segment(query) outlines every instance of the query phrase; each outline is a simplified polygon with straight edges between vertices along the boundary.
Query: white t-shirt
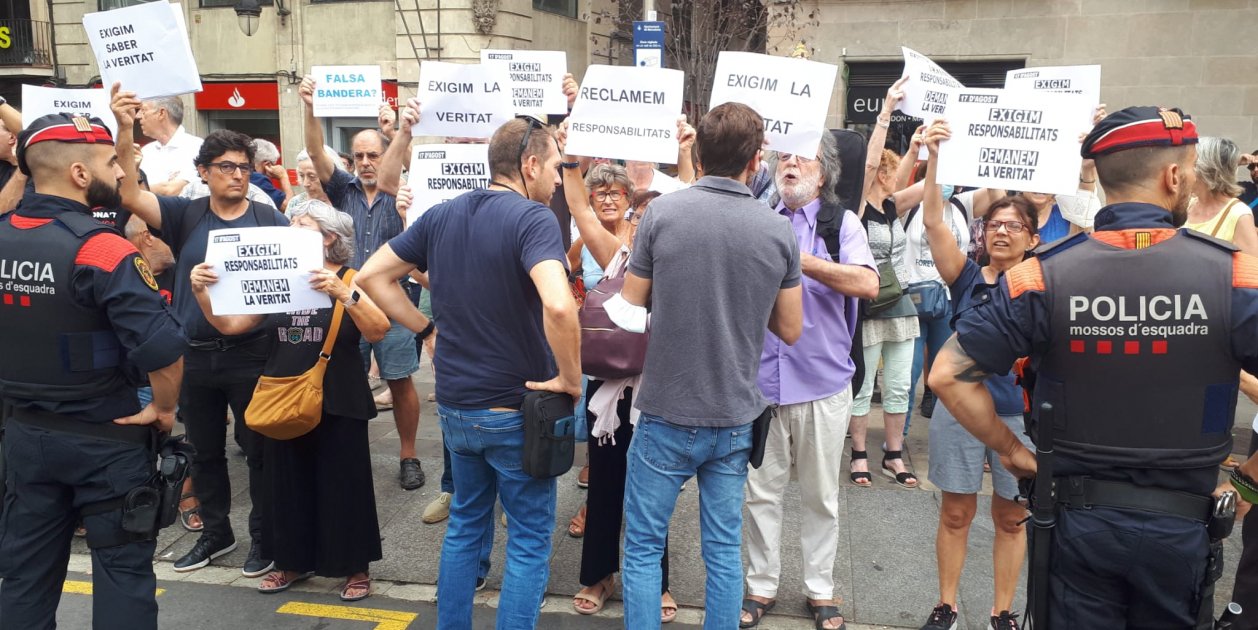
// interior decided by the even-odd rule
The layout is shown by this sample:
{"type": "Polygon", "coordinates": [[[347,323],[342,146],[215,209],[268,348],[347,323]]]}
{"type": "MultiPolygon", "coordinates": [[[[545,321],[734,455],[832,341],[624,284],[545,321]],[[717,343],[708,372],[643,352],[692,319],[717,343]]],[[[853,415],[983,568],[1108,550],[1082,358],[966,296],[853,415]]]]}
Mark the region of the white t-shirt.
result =
{"type": "MultiPolygon", "coordinates": [[[[905,226],[906,242],[904,253],[908,270],[908,283],[913,283],[933,280],[943,281],[934,263],[924,224],[923,208],[918,207],[915,211],[910,209],[911,219],[905,226]]],[[[958,199],[967,210],[963,212],[952,202],[945,203],[945,218],[958,246],[964,254],[970,250],[969,209],[972,205],[972,195],[970,195],[969,204],[965,204],[962,200],[958,199]]],[[[909,219],[909,213],[904,218],[909,219]]]]}
{"type": "Polygon", "coordinates": [[[188,133],[181,125],[165,146],[156,141],[150,142],[141,149],[142,158],[141,167],[151,185],[160,184],[174,178],[182,179],[189,182],[197,182],[200,178],[194,163],[204,139],[188,133]]]}

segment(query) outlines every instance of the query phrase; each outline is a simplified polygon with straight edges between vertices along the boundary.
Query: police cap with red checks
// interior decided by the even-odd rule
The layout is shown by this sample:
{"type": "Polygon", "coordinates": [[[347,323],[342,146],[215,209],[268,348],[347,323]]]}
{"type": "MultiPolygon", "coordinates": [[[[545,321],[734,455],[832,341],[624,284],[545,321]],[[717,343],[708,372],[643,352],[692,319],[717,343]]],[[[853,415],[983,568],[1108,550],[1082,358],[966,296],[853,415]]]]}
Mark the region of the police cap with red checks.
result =
{"type": "Polygon", "coordinates": [[[1197,128],[1190,117],[1177,108],[1170,109],[1150,106],[1126,108],[1109,115],[1096,125],[1081,145],[1081,153],[1084,158],[1089,159],[1124,150],[1142,147],[1169,147],[1196,144],[1198,140],[1197,128]]]}
{"type": "Polygon", "coordinates": [[[33,145],[49,141],[70,143],[103,144],[114,145],[114,140],[109,130],[98,117],[89,118],[62,113],[45,115],[35,120],[22,131],[17,140],[17,158],[19,168],[24,175],[30,176],[30,171],[25,159],[25,151],[33,145]]]}

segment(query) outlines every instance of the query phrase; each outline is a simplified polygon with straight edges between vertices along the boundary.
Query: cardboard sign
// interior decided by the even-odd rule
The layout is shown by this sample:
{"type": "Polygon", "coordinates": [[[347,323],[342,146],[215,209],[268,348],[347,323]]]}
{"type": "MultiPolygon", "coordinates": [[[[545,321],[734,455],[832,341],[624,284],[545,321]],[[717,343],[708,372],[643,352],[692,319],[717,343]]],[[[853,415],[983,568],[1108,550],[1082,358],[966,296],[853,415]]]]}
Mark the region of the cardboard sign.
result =
{"type": "Polygon", "coordinates": [[[676,162],[678,149],[677,118],[681,114],[683,95],[683,74],[680,70],[645,67],[591,65],[587,70],[569,120],[569,129],[566,152],[571,155],[655,162],[672,164],[676,162]]]}
{"type": "Polygon", "coordinates": [[[1093,109],[1080,121],[1082,133],[1092,129],[1092,120],[1096,107],[1100,105],[1101,65],[1041,67],[1007,71],[1005,89],[1078,94],[1084,96],[1093,109]]]}
{"type": "Polygon", "coordinates": [[[764,116],[766,137],[769,149],[811,157],[815,155],[823,133],[827,133],[825,121],[838,70],[838,66],[801,59],[742,52],[722,51],[718,58],[711,98],[711,107],[728,102],[744,103],[764,116]]]}
{"type": "Polygon", "coordinates": [[[963,89],[951,91],[947,115],[952,134],[950,139],[940,144],[938,178],[939,184],[948,184],[1067,195],[1076,194],[1081,162],[1077,130],[1080,112],[1091,108],[1083,95],[986,89],[963,89]]]}
{"type": "Polygon", "coordinates": [[[432,207],[456,197],[468,191],[488,187],[491,182],[488,165],[488,144],[432,144],[413,146],[408,182],[415,198],[406,216],[407,228],[432,207]]]}
{"type": "Polygon", "coordinates": [[[500,68],[478,64],[464,64],[424,60],[421,65],[417,97],[422,104],[421,119],[414,132],[418,135],[488,138],[500,126],[514,116],[509,84],[505,74],[500,68]]]}
{"type": "Polygon", "coordinates": [[[298,310],[328,308],[331,304],[331,297],[309,286],[310,271],[323,268],[323,245],[321,235],[316,231],[286,227],[252,227],[248,228],[210,230],[205,259],[219,276],[219,281],[209,288],[214,315],[285,313],[298,310]]]}
{"type": "Polygon", "coordinates": [[[374,118],[378,115],[383,98],[381,87],[381,71],[379,66],[313,66],[311,72],[315,80],[313,99],[313,112],[315,117],[369,117],[374,118]]]}
{"type": "Polygon", "coordinates": [[[947,105],[948,90],[965,87],[928,57],[906,47],[902,47],[904,58],[904,76],[911,77],[904,87],[905,96],[897,108],[903,113],[920,118],[928,123],[944,116],[947,105]]]}
{"type": "Polygon", "coordinates": [[[544,118],[548,114],[566,114],[568,110],[567,98],[563,93],[563,79],[567,71],[566,51],[495,50],[481,49],[481,65],[495,67],[506,74],[515,114],[526,113],[544,118]]]}
{"type": "Polygon", "coordinates": [[[104,88],[69,89],[46,87],[22,84],[22,105],[23,119],[28,123],[40,117],[51,114],[65,113],[99,118],[116,138],[117,133],[116,120],[110,108],[110,95],[104,88]]]}
{"type": "Polygon", "coordinates": [[[97,59],[102,83],[105,87],[119,81],[126,90],[134,91],[141,100],[201,91],[201,82],[186,31],[175,16],[183,9],[178,5],[163,1],[144,3],[113,10],[86,14],[82,19],[89,43],[97,59]]]}

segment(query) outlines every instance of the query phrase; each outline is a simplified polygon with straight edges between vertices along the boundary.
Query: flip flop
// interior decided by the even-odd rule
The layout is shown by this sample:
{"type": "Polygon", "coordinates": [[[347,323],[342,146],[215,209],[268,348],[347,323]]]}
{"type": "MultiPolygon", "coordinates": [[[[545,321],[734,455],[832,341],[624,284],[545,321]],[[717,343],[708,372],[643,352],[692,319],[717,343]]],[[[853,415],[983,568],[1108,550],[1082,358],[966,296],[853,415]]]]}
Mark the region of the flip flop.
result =
{"type": "Polygon", "coordinates": [[[367,578],[356,581],[348,582],[342,587],[340,594],[341,601],[350,602],[360,601],[367,598],[371,593],[371,578],[367,578]],[[353,589],[363,589],[362,595],[348,595],[349,591],[353,589]]]}
{"type": "MultiPolygon", "coordinates": [[[[667,624],[675,620],[678,612],[678,607],[675,600],[670,603],[668,600],[662,602],[661,611],[661,624],[667,624]]],[[[665,593],[671,601],[672,598],[670,593],[665,593]]]]}
{"type": "Polygon", "coordinates": [[[587,516],[587,507],[584,503],[579,511],[570,521],[568,528],[568,535],[574,538],[581,538],[584,536],[587,516]]]}
{"type": "Polygon", "coordinates": [[[743,601],[741,610],[751,615],[754,619],[749,622],[743,622],[740,617],[739,628],[755,628],[761,621],[776,605],[776,600],[771,601],[766,604],[746,597],[743,601]]]}
{"type": "Polygon", "coordinates": [[[257,588],[259,593],[268,594],[280,593],[287,590],[297,583],[307,580],[314,576],[314,572],[301,573],[291,579],[285,578],[285,572],[281,570],[269,572],[262,580],[257,588]]]}

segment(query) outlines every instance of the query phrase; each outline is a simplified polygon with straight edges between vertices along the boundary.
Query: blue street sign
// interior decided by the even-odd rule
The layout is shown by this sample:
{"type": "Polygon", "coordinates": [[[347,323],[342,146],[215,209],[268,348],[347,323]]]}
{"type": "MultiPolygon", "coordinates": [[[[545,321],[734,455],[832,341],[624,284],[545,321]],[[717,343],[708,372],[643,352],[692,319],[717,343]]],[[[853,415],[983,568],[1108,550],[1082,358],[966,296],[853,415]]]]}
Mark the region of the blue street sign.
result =
{"type": "Polygon", "coordinates": [[[665,23],[661,21],[635,21],[633,30],[634,62],[636,66],[657,67],[663,67],[665,23]]]}

